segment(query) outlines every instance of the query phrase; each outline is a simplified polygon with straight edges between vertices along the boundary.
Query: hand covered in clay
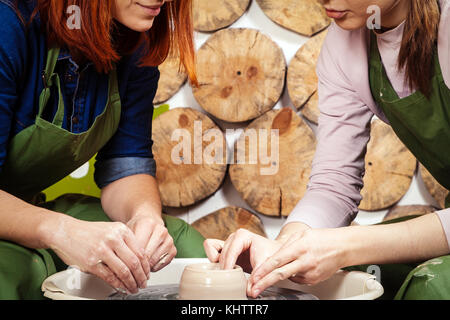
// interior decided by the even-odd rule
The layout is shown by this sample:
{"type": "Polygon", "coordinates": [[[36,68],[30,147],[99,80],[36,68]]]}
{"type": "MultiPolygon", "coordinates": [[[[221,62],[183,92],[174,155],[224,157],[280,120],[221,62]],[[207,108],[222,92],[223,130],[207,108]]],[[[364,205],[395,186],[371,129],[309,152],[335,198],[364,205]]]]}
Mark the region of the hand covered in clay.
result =
{"type": "Polygon", "coordinates": [[[127,223],[128,227],[132,230],[136,237],[139,246],[144,249],[144,255],[150,266],[151,272],[157,272],[169,264],[177,254],[177,250],[174,244],[174,242],[163,222],[162,218],[158,217],[158,218],[148,215],[136,215],[127,223]]]}
{"type": "Polygon", "coordinates": [[[78,220],[66,217],[64,220],[60,221],[56,231],[52,234],[51,247],[60,258],[69,266],[75,266],[84,272],[90,273],[97,276],[102,279],[114,288],[134,293],[138,293],[138,288],[145,288],[150,270],[148,262],[144,257],[144,250],[142,250],[133,232],[125,224],[118,222],[90,222],[78,220]]]}
{"type": "Polygon", "coordinates": [[[217,239],[207,239],[204,243],[204,247],[207,255],[210,261],[215,263],[219,263],[222,269],[232,269],[236,264],[242,267],[245,272],[249,273],[265,261],[269,257],[279,250],[282,244],[275,240],[271,240],[244,229],[239,229],[239,230],[229,236],[229,237],[225,242],[217,239]]]}
{"type": "Polygon", "coordinates": [[[249,282],[251,287],[249,296],[256,297],[267,288],[282,280],[289,279],[298,283],[311,285],[316,284],[329,278],[341,268],[345,266],[342,251],[339,247],[340,229],[308,229],[303,231],[293,233],[287,241],[269,258],[253,270],[249,282]]]}

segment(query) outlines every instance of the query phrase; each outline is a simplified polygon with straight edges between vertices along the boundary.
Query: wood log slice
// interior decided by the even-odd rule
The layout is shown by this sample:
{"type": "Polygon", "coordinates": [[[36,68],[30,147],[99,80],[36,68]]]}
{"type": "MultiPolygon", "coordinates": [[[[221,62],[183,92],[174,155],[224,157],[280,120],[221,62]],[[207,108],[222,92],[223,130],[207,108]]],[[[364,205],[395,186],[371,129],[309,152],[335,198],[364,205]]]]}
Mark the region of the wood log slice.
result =
{"type": "Polygon", "coordinates": [[[326,14],[326,12],[322,5],[316,0],[256,0],[260,7],[269,18],[278,24],[286,28],[306,36],[311,36],[327,27],[331,23],[331,19],[326,14]]]}
{"type": "Polygon", "coordinates": [[[316,91],[310,98],[308,101],[301,110],[302,115],[308,120],[313,123],[317,125],[320,113],[319,106],[318,107],[319,103],[318,91],[316,91]]]}
{"type": "Polygon", "coordinates": [[[159,65],[160,77],[158,84],[158,88],[153,102],[156,105],[160,104],[168,100],[179,91],[179,90],[186,81],[187,79],[187,75],[180,67],[180,62],[178,57],[168,57],[163,64],[159,65]]]}
{"type": "Polygon", "coordinates": [[[219,119],[230,122],[241,122],[251,120],[272,109],[280,98],[284,88],[286,64],[283,52],[277,44],[256,29],[227,29],[219,31],[212,35],[197,53],[197,68],[199,87],[193,89],[194,96],[202,108],[219,119]]]}
{"type": "Polygon", "coordinates": [[[195,30],[205,32],[215,31],[229,26],[239,19],[245,12],[249,6],[250,0],[193,0],[193,17],[195,30]]]}
{"type": "Polygon", "coordinates": [[[289,64],[287,75],[287,83],[289,95],[295,107],[299,109],[304,105],[317,90],[318,84],[318,78],[316,74],[316,65],[323,43],[328,32],[328,29],[309,39],[299,50],[289,64]]]}
{"type": "Polygon", "coordinates": [[[198,111],[190,108],[175,108],[164,113],[153,121],[153,152],[157,167],[156,177],[159,187],[162,205],[172,207],[178,207],[191,205],[213,194],[221,185],[225,177],[227,168],[226,141],[223,133],[209,117],[198,111]],[[210,158],[203,156],[210,154],[210,158]]]}
{"type": "Polygon", "coordinates": [[[158,87],[153,103],[156,105],[160,104],[168,100],[179,91],[179,90],[186,81],[187,79],[187,75],[180,67],[180,62],[178,57],[173,56],[169,56],[159,67],[160,74],[160,78],[158,83],[158,87]]]}
{"type": "Polygon", "coordinates": [[[423,215],[437,211],[435,210],[437,209],[432,206],[426,205],[407,205],[401,206],[397,205],[389,210],[385,217],[384,216],[383,221],[387,221],[400,218],[416,215],[421,216],[419,215],[423,215]]]}
{"type": "Polygon", "coordinates": [[[410,187],[415,171],[417,164],[417,160],[398,138],[390,126],[384,123],[380,120],[374,120],[371,125],[371,138],[367,148],[367,152],[365,160],[365,166],[366,172],[364,178],[364,187],[361,192],[363,199],[359,207],[361,210],[370,211],[375,211],[385,209],[395,204],[403,197],[410,187]]]}
{"type": "Polygon", "coordinates": [[[264,227],[260,219],[255,215],[244,209],[236,207],[227,207],[221,209],[195,221],[192,225],[198,231],[207,239],[217,239],[225,241],[229,236],[231,234],[242,228],[246,229],[261,236],[266,237],[264,227]]]}
{"type": "Polygon", "coordinates": [[[425,167],[421,164],[419,166],[419,170],[422,178],[427,189],[430,194],[437,202],[440,208],[441,209],[445,208],[445,200],[449,193],[449,191],[438,182],[425,167]]]}
{"type": "Polygon", "coordinates": [[[305,193],[311,170],[311,166],[316,146],[316,142],[313,132],[305,122],[291,108],[284,108],[280,110],[271,110],[251,123],[239,138],[235,146],[234,162],[230,167],[230,177],[233,185],[250,207],[259,213],[270,216],[288,216],[295,206],[305,193]],[[250,143],[252,132],[258,139],[258,149],[262,146],[267,146],[267,155],[275,155],[270,161],[264,160],[260,153],[255,157],[257,161],[252,162],[249,156],[256,153],[250,147],[256,143],[250,143]],[[272,129],[278,129],[279,134],[278,145],[278,158],[276,154],[276,147],[272,152],[272,144],[276,145],[276,140],[269,137],[264,141],[264,134],[255,134],[259,129],[266,129],[268,137],[272,129]],[[246,154],[244,161],[239,154],[246,154]]]}

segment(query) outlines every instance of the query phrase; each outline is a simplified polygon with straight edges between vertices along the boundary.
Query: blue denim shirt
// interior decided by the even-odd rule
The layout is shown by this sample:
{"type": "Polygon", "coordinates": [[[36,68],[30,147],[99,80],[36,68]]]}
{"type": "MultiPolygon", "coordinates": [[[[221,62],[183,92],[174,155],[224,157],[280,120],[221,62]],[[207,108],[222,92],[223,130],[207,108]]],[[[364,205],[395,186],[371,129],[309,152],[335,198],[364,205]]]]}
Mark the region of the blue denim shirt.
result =
{"type": "MultiPolygon", "coordinates": [[[[0,47],[0,171],[7,155],[8,143],[13,136],[34,123],[38,111],[39,97],[43,87],[41,73],[45,66],[47,53],[46,36],[41,30],[39,16],[26,28],[16,13],[11,0],[0,0],[0,32],[1,36],[0,47]]],[[[152,152],[151,128],[153,112],[153,99],[155,95],[159,78],[158,67],[137,67],[140,57],[138,50],[135,54],[122,58],[117,67],[119,90],[122,106],[121,118],[118,130],[108,143],[98,152],[94,178],[96,183],[101,188],[116,180],[135,174],[149,174],[155,177],[156,167],[152,152]]],[[[108,86],[108,76],[97,73],[92,62],[81,69],[72,59],[67,50],[62,49],[55,70],[60,76],[65,108],[65,117],[62,128],[74,133],[82,133],[89,129],[98,115],[102,113],[107,102],[108,86]]],[[[35,6],[35,1],[26,1],[20,0],[18,8],[26,22],[35,6]]],[[[50,100],[43,115],[44,119],[51,121],[57,109],[57,98],[55,93],[50,100]]]]}

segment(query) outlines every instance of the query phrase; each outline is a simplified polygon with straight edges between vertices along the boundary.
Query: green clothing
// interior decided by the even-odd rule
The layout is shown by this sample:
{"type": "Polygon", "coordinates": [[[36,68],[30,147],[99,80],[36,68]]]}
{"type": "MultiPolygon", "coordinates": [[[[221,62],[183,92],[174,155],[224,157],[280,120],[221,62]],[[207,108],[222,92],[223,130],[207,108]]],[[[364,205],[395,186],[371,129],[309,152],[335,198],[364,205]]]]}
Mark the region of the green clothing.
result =
{"type": "MultiPolygon", "coordinates": [[[[82,134],[74,134],[62,128],[62,124],[65,111],[58,74],[54,72],[59,52],[59,48],[51,48],[48,53],[47,63],[43,76],[45,87],[39,99],[39,112],[36,118],[35,124],[21,131],[11,140],[6,161],[0,176],[0,189],[31,203],[55,211],[67,214],[78,219],[90,221],[110,221],[104,212],[99,199],[80,195],[68,194],[50,202],[45,202],[39,197],[41,191],[68,175],[90,159],[109,141],[116,131],[120,121],[121,105],[115,68],[110,74],[108,100],[103,113],[98,116],[90,129],[82,134]],[[59,95],[58,109],[51,123],[41,118],[51,93],[54,88],[59,95]]],[[[43,280],[50,275],[67,267],[52,250],[32,250],[7,241],[0,241],[0,299],[39,299],[43,297],[40,287],[43,280]]],[[[203,246],[204,237],[182,220],[167,216],[163,216],[166,227],[173,238],[178,251],[177,257],[205,257],[203,246]]]]}
{"type": "MultiPolygon", "coordinates": [[[[371,44],[370,67],[370,84],[373,97],[386,116],[396,134],[415,156],[445,188],[450,189],[450,90],[444,82],[437,52],[434,56],[434,74],[431,80],[431,94],[428,98],[418,91],[408,97],[400,99],[391,84],[384,69],[379,52],[375,35],[372,33],[371,44]]],[[[381,265],[381,282],[385,290],[384,299],[450,299],[450,256],[434,258],[421,264],[397,264],[381,265]]],[[[368,266],[354,266],[346,269],[366,271],[368,266]]],[[[450,195],[446,200],[446,207],[450,207],[450,195]]],[[[413,217],[392,221],[390,223],[400,222],[413,217]]]]}
{"type": "MultiPolygon", "coordinates": [[[[450,90],[446,85],[441,70],[437,49],[434,55],[434,75],[430,81],[431,87],[431,93],[428,99],[420,90],[407,97],[400,99],[390,82],[383,66],[377,44],[376,37],[372,33],[370,65],[370,79],[371,91],[374,99],[389,121],[394,131],[403,143],[428,170],[438,182],[448,190],[450,190],[450,90]]],[[[447,199],[447,208],[449,205],[450,195],[447,199]]]]}

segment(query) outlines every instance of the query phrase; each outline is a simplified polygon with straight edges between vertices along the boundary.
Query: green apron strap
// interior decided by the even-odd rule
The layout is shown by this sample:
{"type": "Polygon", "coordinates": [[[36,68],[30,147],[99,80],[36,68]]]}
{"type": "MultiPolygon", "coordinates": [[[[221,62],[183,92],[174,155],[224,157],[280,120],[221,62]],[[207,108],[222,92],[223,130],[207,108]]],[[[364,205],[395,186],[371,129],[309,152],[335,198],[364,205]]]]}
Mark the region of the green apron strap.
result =
{"type": "Polygon", "coordinates": [[[47,55],[47,59],[46,66],[42,74],[44,82],[44,86],[47,88],[52,86],[51,77],[53,75],[56,65],[58,57],[59,57],[60,49],[59,47],[53,47],[51,48],[50,48],[47,55]]]}
{"type": "Polygon", "coordinates": [[[444,81],[437,50],[435,50],[433,60],[434,74],[430,80],[431,91],[428,98],[419,90],[404,98],[400,98],[389,80],[378,49],[376,34],[371,32],[370,71],[369,76],[372,95],[375,101],[388,120],[393,130],[402,142],[418,160],[445,189],[450,190],[450,154],[449,150],[450,140],[449,130],[450,126],[450,90],[444,81]]]}
{"type": "Polygon", "coordinates": [[[108,99],[113,101],[109,101],[109,102],[113,102],[120,99],[119,87],[118,82],[116,65],[115,67],[110,71],[109,84],[109,92],[112,92],[108,99]]]}
{"type": "Polygon", "coordinates": [[[62,127],[64,116],[64,104],[62,96],[60,80],[58,74],[54,73],[54,72],[59,55],[60,49],[59,47],[53,47],[48,51],[46,68],[42,73],[42,78],[44,85],[44,89],[40,95],[39,104],[39,110],[37,118],[41,118],[44,110],[47,104],[51,94],[51,88],[55,82],[58,89],[58,108],[52,123],[58,127],[62,127]]]}

